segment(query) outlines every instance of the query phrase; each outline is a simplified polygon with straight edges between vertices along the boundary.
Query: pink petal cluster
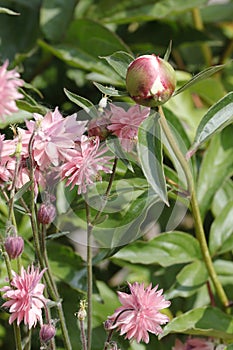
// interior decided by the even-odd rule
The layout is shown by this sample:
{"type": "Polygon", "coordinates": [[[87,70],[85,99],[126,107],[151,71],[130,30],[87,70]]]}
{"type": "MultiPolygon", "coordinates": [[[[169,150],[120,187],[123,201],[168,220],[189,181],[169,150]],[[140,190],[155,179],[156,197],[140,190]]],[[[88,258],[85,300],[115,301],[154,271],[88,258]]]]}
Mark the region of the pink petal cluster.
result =
{"type": "Polygon", "coordinates": [[[82,122],[76,120],[76,114],[64,118],[59,111],[57,107],[54,112],[49,111],[44,117],[38,114],[34,114],[35,121],[25,121],[30,135],[35,131],[35,135],[33,143],[33,156],[36,163],[42,170],[49,167],[50,165],[57,166],[64,160],[72,158],[72,150],[75,146],[75,141],[79,141],[81,136],[85,130],[86,121],[82,122]]]}
{"type": "Polygon", "coordinates": [[[10,284],[12,286],[6,286],[1,289],[4,293],[2,297],[8,300],[1,306],[8,308],[11,315],[8,323],[12,324],[16,319],[18,326],[23,320],[25,325],[28,325],[29,329],[36,326],[37,322],[42,323],[42,309],[48,301],[43,295],[44,287],[45,287],[43,283],[39,283],[42,277],[44,270],[40,272],[38,268],[36,268],[32,265],[26,270],[22,267],[19,275],[12,271],[13,278],[10,284]]]}
{"type": "Polygon", "coordinates": [[[162,333],[162,329],[160,325],[167,323],[169,320],[168,316],[161,314],[159,310],[166,308],[170,306],[170,301],[166,301],[162,294],[164,290],[157,290],[158,285],[152,289],[152,284],[145,288],[144,287],[144,283],[140,284],[136,282],[132,284],[128,283],[130,290],[130,294],[122,292],[118,292],[118,296],[122,306],[116,309],[113,315],[107,319],[108,329],[112,329],[115,328],[120,331],[120,335],[125,335],[125,339],[134,339],[139,343],[142,339],[145,343],[149,343],[149,336],[148,332],[158,335],[158,334],[162,333]]]}
{"type": "Polygon", "coordinates": [[[71,190],[76,184],[78,187],[78,194],[87,192],[86,191],[87,186],[93,184],[96,180],[100,180],[102,179],[99,171],[104,171],[105,173],[109,173],[112,171],[105,165],[109,164],[109,160],[113,157],[103,155],[107,151],[106,147],[100,148],[100,140],[98,136],[90,138],[84,135],[81,138],[81,142],[77,145],[76,150],[71,160],[67,160],[61,167],[61,178],[67,180],[66,186],[71,185],[71,190]]]}
{"type": "Polygon", "coordinates": [[[105,112],[111,115],[110,119],[111,123],[107,128],[115,135],[118,137],[121,144],[124,150],[130,153],[133,149],[134,144],[137,139],[138,128],[144,119],[148,117],[150,112],[150,108],[143,108],[138,105],[135,105],[129,108],[127,111],[120,107],[113,104],[109,104],[110,106],[110,111],[105,112]]]}
{"type": "Polygon", "coordinates": [[[10,115],[18,111],[18,109],[15,101],[18,99],[24,98],[22,94],[18,92],[18,88],[22,86],[23,86],[24,82],[20,79],[20,75],[19,74],[15,69],[11,70],[8,71],[7,68],[9,64],[10,63],[6,60],[4,64],[0,67],[0,120],[5,121],[5,117],[6,115],[10,115]]]}
{"type": "Polygon", "coordinates": [[[184,344],[180,341],[181,340],[176,339],[175,346],[171,349],[174,350],[214,350],[215,348],[215,344],[212,342],[204,338],[188,338],[184,344]]]}

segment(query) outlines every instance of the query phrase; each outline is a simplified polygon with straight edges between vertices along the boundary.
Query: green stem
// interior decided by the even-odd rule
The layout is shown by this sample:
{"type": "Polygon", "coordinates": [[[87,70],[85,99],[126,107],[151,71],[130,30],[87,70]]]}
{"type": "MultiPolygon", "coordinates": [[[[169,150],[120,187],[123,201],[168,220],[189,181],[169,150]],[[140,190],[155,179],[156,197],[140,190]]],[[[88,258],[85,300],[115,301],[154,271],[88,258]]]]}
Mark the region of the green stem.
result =
{"type": "Polygon", "coordinates": [[[60,321],[63,338],[64,343],[64,347],[66,350],[70,350],[72,349],[65,321],[65,319],[62,307],[58,293],[56,288],[54,288],[55,282],[54,282],[51,274],[49,274],[50,270],[48,270],[44,261],[44,258],[41,251],[41,246],[36,216],[35,205],[34,182],[34,168],[33,151],[32,153],[34,138],[34,132],[30,139],[28,147],[29,156],[30,172],[31,188],[30,209],[31,213],[30,217],[36,255],[38,259],[41,269],[47,268],[44,274],[44,276],[48,290],[51,297],[56,303],[57,308],[60,321]]]}
{"type": "MultiPolygon", "coordinates": [[[[204,31],[204,26],[199,8],[196,7],[192,9],[192,14],[194,25],[194,26],[197,30],[204,31]]],[[[209,47],[206,43],[202,43],[201,46],[202,50],[207,66],[211,66],[212,64],[212,55],[211,51],[209,47]]]]}
{"type": "Polygon", "coordinates": [[[86,193],[85,198],[86,213],[87,227],[87,283],[87,300],[88,304],[87,311],[87,319],[88,317],[87,324],[87,350],[91,350],[92,332],[92,297],[93,281],[92,276],[93,278],[92,269],[92,248],[91,243],[92,231],[93,227],[91,223],[90,210],[88,203],[88,196],[86,193]]]}
{"type": "Polygon", "coordinates": [[[160,123],[164,132],[164,133],[168,140],[171,147],[184,171],[186,177],[188,188],[190,195],[190,202],[195,225],[196,236],[199,242],[202,253],[203,259],[218,296],[220,300],[225,307],[229,307],[229,301],[215,271],[206,240],[197,199],[193,178],[189,165],[183,154],[180,150],[167,122],[161,106],[159,107],[160,119],[160,123]]]}

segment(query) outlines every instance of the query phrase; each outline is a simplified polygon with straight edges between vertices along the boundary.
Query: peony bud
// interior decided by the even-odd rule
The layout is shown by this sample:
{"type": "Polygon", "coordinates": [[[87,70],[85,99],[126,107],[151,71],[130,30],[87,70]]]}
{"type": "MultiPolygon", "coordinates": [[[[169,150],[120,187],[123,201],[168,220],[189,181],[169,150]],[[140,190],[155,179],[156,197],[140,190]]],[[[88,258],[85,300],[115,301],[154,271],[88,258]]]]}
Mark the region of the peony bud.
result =
{"type": "Polygon", "coordinates": [[[166,61],[157,56],[153,55],[143,55],[132,61],[128,67],[126,78],[126,87],[128,92],[131,97],[136,103],[144,106],[153,107],[163,104],[171,97],[175,89],[176,85],[176,79],[175,72],[172,66],[166,61]]]}
{"type": "Polygon", "coordinates": [[[10,236],[6,238],[4,245],[6,251],[10,259],[15,259],[21,255],[23,251],[24,247],[24,241],[22,237],[18,236],[10,236]]]}
{"type": "Polygon", "coordinates": [[[42,326],[40,332],[40,338],[43,343],[47,343],[49,341],[55,336],[56,330],[54,326],[50,324],[45,324],[43,325],[42,326]]]}
{"type": "Polygon", "coordinates": [[[99,117],[91,120],[88,125],[88,135],[89,137],[94,136],[99,136],[99,137],[101,141],[105,140],[107,137],[111,132],[109,131],[107,127],[111,124],[110,120],[108,117],[102,116],[104,117],[99,117]]]}
{"type": "Polygon", "coordinates": [[[55,219],[56,213],[56,209],[54,205],[50,203],[42,203],[38,211],[38,221],[43,224],[50,224],[55,219]]]}

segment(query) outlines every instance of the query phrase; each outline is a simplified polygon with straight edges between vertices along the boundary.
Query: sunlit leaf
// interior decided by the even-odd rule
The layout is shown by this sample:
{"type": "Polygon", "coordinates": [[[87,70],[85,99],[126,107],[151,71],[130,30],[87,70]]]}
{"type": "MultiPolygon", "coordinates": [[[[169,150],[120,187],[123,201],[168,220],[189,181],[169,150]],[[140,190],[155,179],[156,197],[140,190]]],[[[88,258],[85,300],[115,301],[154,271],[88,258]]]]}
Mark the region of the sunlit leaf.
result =
{"type": "Polygon", "coordinates": [[[218,338],[225,340],[233,340],[233,318],[219,309],[214,307],[202,307],[194,309],[179,316],[170,321],[164,328],[163,333],[159,337],[160,339],[171,333],[180,333],[218,338]]]}
{"type": "Polygon", "coordinates": [[[91,116],[91,118],[94,118],[98,116],[98,112],[96,108],[93,104],[92,102],[85,98],[69,91],[66,89],[64,89],[64,91],[68,98],[73,102],[83,109],[87,114],[91,116]]]}
{"type": "Polygon", "coordinates": [[[202,144],[206,141],[213,135],[217,132],[221,130],[228,125],[232,123],[233,119],[233,92],[230,92],[224,97],[210,108],[204,116],[199,125],[197,129],[195,139],[190,151],[194,151],[202,144]]]}
{"type": "Polygon", "coordinates": [[[137,146],[138,150],[138,154],[142,168],[142,169],[147,180],[152,187],[154,191],[158,194],[162,201],[168,204],[166,184],[165,179],[163,167],[162,150],[162,146],[160,130],[160,125],[158,121],[160,117],[158,113],[153,113],[142,122],[139,128],[138,133],[138,142],[137,146]]]}
{"type": "Polygon", "coordinates": [[[109,65],[113,67],[116,72],[123,78],[125,79],[127,71],[128,66],[132,61],[135,58],[126,52],[118,51],[109,56],[104,57],[100,57],[106,60],[109,64],[109,65]]]}
{"type": "Polygon", "coordinates": [[[171,232],[162,234],[153,239],[148,242],[138,241],[127,246],[121,249],[114,257],[120,259],[128,261],[132,263],[151,264],[158,264],[162,266],[171,266],[175,264],[185,263],[193,261],[201,258],[201,253],[199,245],[197,240],[193,237],[189,235],[182,232],[171,232]]]}

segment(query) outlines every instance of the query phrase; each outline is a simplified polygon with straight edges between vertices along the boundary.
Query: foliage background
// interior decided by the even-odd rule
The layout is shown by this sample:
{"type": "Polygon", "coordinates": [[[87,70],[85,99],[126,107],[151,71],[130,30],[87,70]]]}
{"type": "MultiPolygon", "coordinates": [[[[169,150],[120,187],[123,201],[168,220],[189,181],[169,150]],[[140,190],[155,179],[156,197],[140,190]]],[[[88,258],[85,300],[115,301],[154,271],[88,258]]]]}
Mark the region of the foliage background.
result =
{"type": "MultiPolygon", "coordinates": [[[[11,135],[8,124],[15,122],[20,123],[33,112],[44,112],[46,108],[54,109],[57,105],[65,115],[78,111],[79,107],[68,100],[63,88],[89,99],[96,105],[102,96],[92,81],[124,89],[124,80],[108,63],[105,57],[111,55],[116,51],[124,51],[134,56],[153,53],[163,57],[171,39],[172,47],[170,61],[177,71],[178,87],[191,78],[194,74],[211,65],[226,63],[232,58],[233,40],[233,1],[220,1],[215,4],[210,4],[205,0],[169,0],[153,1],[125,0],[121,1],[107,0],[30,0],[0,1],[0,7],[11,9],[20,15],[0,14],[0,62],[9,59],[11,67],[18,66],[22,77],[30,85],[27,90],[26,102],[21,105],[22,110],[12,119],[1,125],[1,132],[11,135]],[[196,21],[194,8],[199,9],[203,26],[196,21]]],[[[114,255],[112,251],[103,248],[97,257],[95,266],[94,323],[93,350],[102,348],[106,336],[102,324],[107,316],[113,312],[118,303],[115,291],[128,280],[157,284],[167,292],[167,297],[172,299],[171,313],[175,316],[199,306],[205,306],[208,302],[205,286],[207,278],[205,270],[197,255],[192,258],[186,241],[189,258],[182,260],[180,253],[173,244],[167,264],[158,259],[159,245],[153,241],[145,249],[142,254],[140,243],[124,248],[114,255]],[[182,283],[191,286],[185,291],[179,288],[182,283]],[[102,260],[100,254],[112,256],[109,260],[102,260]],[[131,258],[131,253],[136,249],[137,259],[131,258]]],[[[222,226],[232,227],[232,204],[233,184],[229,177],[233,174],[232,145],[232,125],[203,145],[196,158],[194,167],[199,175],[199,180],[197,189],[207,235],[220,235],[228,248],[220,252],[220,258],[216,260],[216,268],[229,295],[232,295],[232,232],[222,226]],[[220,161],[213,170],[215,158],[220,161]]],[[[85,276],[85,265],[80,255],[80,250],[76,251],[73,242],[64,236],[49,243],[49,255],[64,303],[68,326],[74,350],[81,348],[76,318],[74,314],[78,308],[78,303],[86,289],[85,276]]],[[[171,100],[166,106],[173,113],[169,121],[177,128],[180,121],[187,138],[187,149],[192,142],[199,122],[210,106],[231,91],[233,86],[233,64],[228,64],[220,73],[197,84],[171,100]]],[[[175,336],[171,334],[159,341],[154,336],[148,346],[131,344],[119,338],[122,349],[142,350],[147,349],[170,349],[174,343],[175,336]]],[[[12,331],[7,322],[8,316],[4,313],[0,313],[0,345],[2,349],[14,349],[12,331]]],[[[34,258],[30,241],[31,235],[27,218],[19,214],[18,219],[20,233],[29,240],[25,257],[26,262],[34,258]]],[[[168,231],[168,219],[174,206],[171,198],[171,207],[163,210],[156,223],[156,230],[164,232],[168,231]]],[[[175,230],[189,232],[192,236],[194,229],[191,217],[188,212],[175,230]]],[[[118,171],[118,176],[124,172],[139,187],[143,176],[138,168],[137,176],[130,174],[123,166],[118,171]]],[[[82,204],[75,202],[75,193],[66,194],[71,206],[80,209],[75,225],[79,226],[79,217],[82,217],[82,204]]],[[[58,210],[61,214],[61,222],[67,214],[62,210],[66,204],[61,193],[58,202],[58,210]]],[[[0,217],[1,230],[5,228],[6,210],[2,202],[0,217]]],[[[147,214],[150,222],[156,215],[157,206],[152,206],[147,214]]],[[[1,283],[4,283],[5,269],[2,261],[1,268],[1,283]]],[[[38,338],[35,333],[33,350],[38,348],[38,338]]],[[[172,167],[169,157],[164,159],[168,167],[172,167]]],[[[213,254],[217,254],[213,247],[213,254]]]]}

